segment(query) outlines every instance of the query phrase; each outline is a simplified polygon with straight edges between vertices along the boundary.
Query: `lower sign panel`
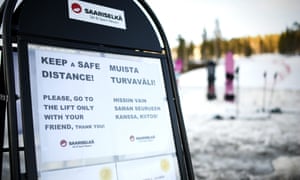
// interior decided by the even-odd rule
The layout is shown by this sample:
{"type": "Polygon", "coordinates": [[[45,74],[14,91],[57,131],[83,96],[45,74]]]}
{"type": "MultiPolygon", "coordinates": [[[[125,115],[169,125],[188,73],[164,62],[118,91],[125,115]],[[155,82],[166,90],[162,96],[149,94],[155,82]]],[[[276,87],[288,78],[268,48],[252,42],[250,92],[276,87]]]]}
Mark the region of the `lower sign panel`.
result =
{"type": "Polygon", "coordinates": [[[73,168],[67,169],[44,172],[41,175],[41,179],[45,180],[62,179],[68,179],[77,180],[88,179],[111,180],[126,180],[129,178],[132,180],[150,179],[171,180],[179,179],[179,176],[176,171],[177,165],[176,158],[169,156],[159,156],[161,157],[148,158],[144,159],[127,161],[110,164],[106,164],[93,166],[89,166],[77,168],[73,168]]]}

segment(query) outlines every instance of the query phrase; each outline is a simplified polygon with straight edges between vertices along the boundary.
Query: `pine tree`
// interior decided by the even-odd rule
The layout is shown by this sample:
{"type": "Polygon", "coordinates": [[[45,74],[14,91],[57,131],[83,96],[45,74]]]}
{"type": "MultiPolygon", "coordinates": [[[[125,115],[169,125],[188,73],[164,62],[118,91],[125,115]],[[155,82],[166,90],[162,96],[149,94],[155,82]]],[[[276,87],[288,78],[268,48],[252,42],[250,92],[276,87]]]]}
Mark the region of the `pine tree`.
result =
{"type": "Polygon", "coordinates": [[[215,32],[214,30],[215,38],[214,51],[216,59],[219,59],[221,56],[221,32],[218,19],[216,19],[215,24],[215,32]]]}
{"type": "Polygon", "coordinates": [[[203,30],[202,39],[203,41],[201,47],[201,59],[204,60],[208,60],[207,52],[208,50],[207,34],[207,32],[205,28],[203,30]]]}
{"type": "Polygon", "coordinates": [[[187,55],[189,60],[191,60],[193,58],[194,50],[195,46],[193,42],[191,42],[188,47],[187,50],[187,55]]]}
{"type": "Polygon", "coordinates": [[[179,45],[177,51],[177,56],[180,60],[181,58],[183,62],[183,70],[184,72],[188,70],[188,62],[186,48],[186,43],[184,38],[180,35],[178,37],[179,45]]]}

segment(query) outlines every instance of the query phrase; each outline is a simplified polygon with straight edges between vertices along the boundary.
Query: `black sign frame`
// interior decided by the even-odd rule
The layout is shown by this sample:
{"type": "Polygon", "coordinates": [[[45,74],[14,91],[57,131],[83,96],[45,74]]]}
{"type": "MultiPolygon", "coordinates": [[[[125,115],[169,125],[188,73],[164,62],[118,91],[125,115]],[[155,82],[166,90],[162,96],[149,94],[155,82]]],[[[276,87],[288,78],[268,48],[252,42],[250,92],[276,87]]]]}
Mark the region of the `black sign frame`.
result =
{"type": "MultiPolygon", "coordinates": [[[[60,31],[48,36],[49,30],[38,32],[30,28],[32,24],[27,25],[28,21],[32,15],[25,14],[29,11],[32,11],[31,7],[39,1],[32,0],[22,2],[28,3],[26,7],[30,9],[23,10],[23,4],[15,11],[14,17],[17,24],[14,24],[17,29],[12,29],[11,32],[15,32],[14,37],[18,46],[18,52],[19,62],[21,99],[24,142],[24,148],[26,163],[26,176],[21,176],[19,162],[15,163],[11,168],[12,174],[17,174],[15,177],[26,177],[26,179],[37,179],[38,175],[36,160],[34,136],[32,116],[31,92],[29,86],[30,82],[29,78],[28,47],[30,43],[43,45],[47,45],[65,48],[72,48],[81,50],[96,51],[108,53],[113,53],[127,55],[149,57],[153,57],[161,59],[161,64],[163,68],[164,81],[169,105],[175,144],[181,179],[185,179],[190,180],[194,179],[191,160],[189,152],[188,144],[179,100],[171,57],[170,50],[165,36],[160,24],[152,11],[146,3],[142,0],[138,1],[145,11],[138,10],[138,6],[134,8],[138,15],[146,11],[151,18],[157,29],[163,42],[164,48],[161,48],[158,42],[159,38],[153,36],[153,30],[147,30],[151,35],[146,37],[146,41],[152,42],[150,46],[143,41],[128,41],[129,46],[125,46],[123,37],[127,37],[128,34],[120,35],[120,42],[111,42],[111,36],[105,36],[104,40],[100,39],[92,42],[81,37],[77,39],[73,39],[74,35],[67,37],[59,35],[60,31]]],[[[19,151],[19,146],[12,142],[10,146],[11,152],[15,153],[19,151]]],[[[9,117],[9,120],[14,126],[16,123],[15,117],[9,117]]],[[[125,5],[130,3],[129,7],[133,7],[134,2],[124,1],[125,5]]],[[[11,116],[17,116],[13,110],[8,114],[11,116]]],[[[152,25],[146,23],[144,26],[149,29],[152,25]]],[[[8,53],[6,50],[6,60],[9,61],[8,53]]],[[[139,21],[145,21],[145,14],[139,21]]],[[[137,32],[132,31],[130,37],[137,32]]],[[[10,99],[14,105],[14,99],[10,99]]],[[[104,27],[108,34],[109,30],[104,27]]],[[[46,18],[51,18],[48,14],[46,18]]],[[[42,2],[48,3],[53,1],[42,2]]],[[[105,4],[109,6],[114,5],[105,4]]],[[[40,27],[42,25],[37,23],[40,27]]]]}

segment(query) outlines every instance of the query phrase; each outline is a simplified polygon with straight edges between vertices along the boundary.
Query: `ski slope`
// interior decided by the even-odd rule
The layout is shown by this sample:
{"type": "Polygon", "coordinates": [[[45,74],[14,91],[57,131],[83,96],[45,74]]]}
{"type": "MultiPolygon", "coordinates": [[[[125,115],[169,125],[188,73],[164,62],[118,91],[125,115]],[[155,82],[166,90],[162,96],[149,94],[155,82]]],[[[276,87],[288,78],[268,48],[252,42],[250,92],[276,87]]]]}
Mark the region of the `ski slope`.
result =
{"type": "Polygon", "coordinates": [[[236,100],[235,102],[224,102],[225,82],[224,60],[221,60],[216,68],[216,89],[217,99],[213,101],[206,100],[207,86],[207,72],[205,68],[194,70],[181,75],[178,80],[178,86],[185,123],[188,135],[196,179],[270,179],[279,178],[283,179],[294,178],[300,178],[300,107],[300,56],[284,56],[277,54],[266,54],[262,55],[255,55],[249,58],[240,57],[234,57],[235,61],[235,67],[239,67],[239,81],[234,80],[236,100]],[[269,110],[279,108],[283,113],[269,113],[269,110]],[[220,115],[223,118],[215,119],[216,115],[220,115]],[[267,75],[265,79],[263,75],[265,71],[267,75]],[[275,80],[274,76],[275,72],[278,76],[275,80]]]}

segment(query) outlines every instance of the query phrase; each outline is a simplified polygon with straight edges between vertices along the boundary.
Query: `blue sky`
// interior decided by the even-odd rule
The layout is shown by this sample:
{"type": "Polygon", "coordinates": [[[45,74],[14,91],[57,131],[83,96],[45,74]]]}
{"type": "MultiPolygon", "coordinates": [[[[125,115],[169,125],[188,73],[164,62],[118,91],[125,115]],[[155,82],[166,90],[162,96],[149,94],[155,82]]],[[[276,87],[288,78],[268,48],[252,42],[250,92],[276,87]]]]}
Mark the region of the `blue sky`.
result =
{"type": "Polygon", "coordinates": [[[171,47],[177,46],[177,38],[179,34],[188,42],[192,41],[196,44],[201,44],[203,29],[206,28],[208,37],[210,38],[214,36],[215,20],[218,19],[222,35],[223,38],[229,39],[235,37],[263,35],[273,33],[280,33],[285,31],[286,27],[291,27],[294,22],[296,21],[300,23],[300,0],[183,0],[146,0],[160,21],[166,34],[171,47]]]}

